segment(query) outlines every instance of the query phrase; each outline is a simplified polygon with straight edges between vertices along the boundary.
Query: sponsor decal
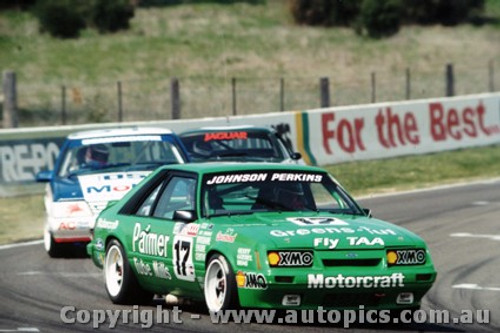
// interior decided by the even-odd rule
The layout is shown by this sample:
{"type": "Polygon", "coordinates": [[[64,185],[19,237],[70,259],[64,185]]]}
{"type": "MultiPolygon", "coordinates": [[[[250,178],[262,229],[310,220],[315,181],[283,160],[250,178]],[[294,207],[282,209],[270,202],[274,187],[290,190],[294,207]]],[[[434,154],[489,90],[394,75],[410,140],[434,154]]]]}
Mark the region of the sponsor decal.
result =
{"type": "Polygon", "coordinates": [[[312,182],[319,183],[323,180],[323,175],[319,174],[294,173],[273,173],[271,177],[271,181],[291,181],[298,182],[296,181],[307,182],[312,182]]]}
{"type": "Polygon", "coordinates": [[[223,233],[219,231],[216,235],[216,241],[226,242],[230,243],[234,243],[235,239],[236,239],[237,235],[232,228],[228,228],[225,232],[226,233],[223,233]]]}
{"type": "Polygon", "coordinates": [[[212,178],[206,181],[206,185],[233,183],[256,182],[260,182],[269,181],[273,182],[277,181],[288,182],[321,182],[323,175],[319,174],[303,173],[234,173],[236,174],[216,175],[212,176],[212,178]]]}
{"type": "Polygon", "coordinates": [[[119,223],[119,221],[117,220],[113,221],[109,221],[103,218],[98,218],[96,226],[98,228],[107,229],[112,230],[117,228],[119,223]]]}
{"type": "Polygon", "coordinates": [[[380,276],[343,276],[341,273],[336,276],[328,276],[326,277],[322,274],[308,274],[308,288],[316,289],[320,288],[331,289],[340,289],[347,288],[345,289],[360,288],[391,288],[404,287],[404,282],[405,276],[401,273],[394,273],[390,275],[380,276]]]}
{"type": "Polygon", "coordinates": [[[125,172],[101,174],[83,175],[78,177],[84,198],[87,202],[91,202],[102,201],[103,197],[105,197],[107,201],[116,200],[120,199],[150,173],[150,171],[139,171],[135,172],[125,172]]]}
{"type": "Polygon", "coordinates": [[[96,244],[95,246],[98,251],[100,251],[104,250],[104,242],[101,238],[97,238],[95,244],[96,244]]]}
{"type": "Polygon", "coordinates": [[[159,278],[164,279],[171,280],[171,275],[169,269],[165,264],[164,262],[161,262],[153,260],[153,263],[152,261],[154,275],[159,278]]]}
{"type": "Polygon", "coordinates": [[[198,233],[199,227],[200,227],[199,224],[191,223],[187,224],[184,224],[184,225],[181,230],[180,234],[183,235],[195,237],[198,233]]]}
{"type": "Polygon", "coordinates": [[[142,231],[140,223],[136,223],[134,227],[132,241],[132,251],[138,251],[139,253],[154,256],[168,257],[167,247],[168,249],[169,235],[158,234],[150,231],[150,224],[142,231]]]}
{"type": "Polygon", "coordinates": [[[314,238],[313,242],[313,246],[316,248],[323,248],[332,249],[336,248],[339,242],[339,239],[323,238],[314,238]]]}
{"type": "Polygon", "coordinates": [[[237,253],[237,265],[239,266],[243,266],[247,267],[248,266],[248,262],[253,261],[253,258],[251,254],[251,249],[249,248],[238,248],[237,253]]]}
{"type": "Polygon", "coordinates": [[[274,251],[268,253],[268,259],[271,267],[308,267],[312,266],[313,260],[313,251],[274,251]]]}
{"type": "Polygon", "coordinates": [[[133,259],[134,265],[139,275],[148,276],[152,276],[153,274],[150,266],[141,259],[139,258],[134,257],[133,259]]]}
{"type": "Polygon", "coordinates": [[[288,230],[274,230],[270,231],[270,235],[277,237],[303,236],[307,235],[316,234],[320,235],[333,234],[352,234],[358,232],[366,232],[373,235],[397,235],[395,231],[391,229],[377,229],[365,227],[360,227],[356,229],[351,228],[347,227],[313,227],[315,228],[288,230]]]}
{"type": "Polygon", "coordinates": [[[384,246],[384,242],[381,238],[377,237],[376,237],[372,239],[371,240],[366,237],[346,237],[349,241],[349,245],[354,246],[366,245],[368,246],[379,245],[384,246]]]}
{"type": "Polygon", "coordinates": [[[389,265],[415,265],[424,264],[426,261],[426,251],[423,249],[410,249],[406,250],[391,250],[387,251],[387,261],[389,265]]]}
{"type": "Polygon", "coordinates": [[[195,272],[192,253],[193,253],[193,238],[189,236],[177,235],[174,237],[173,252],[173,263],[175,276],[180,280],[184,280],[194,282],[195,280],[195,272]]]}
{"type": "Polygon", "coordinates": [[[244,174],[236,174],[222,175],[214,176],[206,182],[207,185],[220,184],[231,183],[254,182],[262,182],[266,180],[268,175],[267,173],[246,173],[244,174]]]}
{"type": "Polygon", "coordinates": [[[248,133],[243,131],[239,131],[237,132],[223,132],[209,133],[205,133],[204,137],[204,141],[206,142],[214,140],[233,140],[237,139],[240,140],[244,140],[248,139],[248,133]]]}
{"type": "Polygon", "coordinates": [[[342,220],[336,218],[330,217],[299,217],[297,218],[287,218],[287,222],[288,221],[301,226],[307,226],[330,225],[345,226],[349,225],[348,223],[342,220]]]}
{"type": "Polygon", "coordinates": [[[267,289],[267,283],[266,279],[263,274],[259,273],[238,271],[236,275],[236,280],[238,288],[255,289],[267,289]]]}

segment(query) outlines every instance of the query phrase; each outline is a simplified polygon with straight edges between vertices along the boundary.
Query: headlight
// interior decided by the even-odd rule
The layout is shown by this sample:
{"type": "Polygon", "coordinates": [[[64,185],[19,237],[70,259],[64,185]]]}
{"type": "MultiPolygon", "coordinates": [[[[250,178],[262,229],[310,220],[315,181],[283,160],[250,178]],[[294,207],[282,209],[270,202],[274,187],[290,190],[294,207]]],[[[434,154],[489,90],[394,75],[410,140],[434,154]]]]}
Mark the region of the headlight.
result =
{"type": "Polygon", "coordinates": [[[88,205],[85,201],[69,201],[67,202],[56,202],[52,203],[51,210],[51,216],[57,218],[85,217],[92,216],[92,213],[88,205]]]}
{"type": "Polygon", "coordinates": [[[268,260],[270,267],[308,267],[312,266],[313,260],[313,251],[269,251],[267,255],[268,260]]]}
{"type": "Polygon", "coordinates": [[[418,265],[425,264],[426,260],[426,249],[398,249],[396,250],[388,250],[386,254],[387,262],[389,266],[398,265],[418,265]]]}

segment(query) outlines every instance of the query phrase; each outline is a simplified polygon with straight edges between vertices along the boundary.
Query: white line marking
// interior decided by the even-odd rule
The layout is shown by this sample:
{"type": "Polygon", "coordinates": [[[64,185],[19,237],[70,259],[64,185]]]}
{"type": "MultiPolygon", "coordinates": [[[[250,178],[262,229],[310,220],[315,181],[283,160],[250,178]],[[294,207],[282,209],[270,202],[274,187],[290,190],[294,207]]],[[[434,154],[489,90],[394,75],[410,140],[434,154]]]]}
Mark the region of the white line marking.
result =
{"type": "Polygon", "coordinates": [[[17,243],[2,245],[0,245],[0,250],[15,248],[19,247],[28,246],[34,245],[43,244],[43,240],[36,240],[34,241],[25,242],[21,243],[17,243]]]}
{"type": "Polygon", "coordinates": [[[449,235],[451,236],[449,237],[461,237],[480,238],[485,238],[497,241],[500,241],[500,235],[492,235],[480,234],[462,233],[453,233],[449,235]]]}
{"type": "Polygon", "coordinates": [[[500,287],[482,287],[476,284],[464,283],[465,284],[461,284],[453,285],[452,288],[459,289],[477,290],[490,291],[500,291],[500,287]]]}
{"type": "Polygon", "coordinates": [[[54,272],[32,271],[27,271],[25,272],[21,272],[17,273],[17,275],[22,276],[32,276],[47,275],[69,277],[99,277],[103,274],[99,273],[90,273],[80,272],[82,273],[74,272],[54,272]]]}
{"type": "Polygon", "coordinates": [[[20,327],[22,328],[12,329],[0,329],[0,332],[40,332],[38,328],[32,327],[20,327]]]}

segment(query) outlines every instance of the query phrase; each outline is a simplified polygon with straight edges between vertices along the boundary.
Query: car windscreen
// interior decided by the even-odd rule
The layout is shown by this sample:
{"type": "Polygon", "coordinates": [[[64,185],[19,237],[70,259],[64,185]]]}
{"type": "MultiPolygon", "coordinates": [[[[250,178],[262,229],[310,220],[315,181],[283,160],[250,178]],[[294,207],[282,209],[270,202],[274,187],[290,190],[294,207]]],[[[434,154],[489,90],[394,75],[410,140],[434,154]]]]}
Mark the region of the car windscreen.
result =
{"type": "Polygon", "coordinates": [[[208,174],[204,176],[201,196],[203,216],[209,216],[227,215],[250,214],[257,212],[311,211],[319,212],[324,211],[336,214],[365,215],[350,196],[326,173],[299,171],[301,172],[292,172],[284,171],[265,171],[236,172],[208,174]]]}
{"type": "Polygon", "coordinates": [[[263,161],[280,162],[284,160],[285,156],[283,150],[278,143],[276,138],[269,131],[259,131],[238,130],[234,131],[216,131],[198,132],[189,134],[181,135],[181,139],[189,152],[194,161],[232,160],[263,161]]]}
{"type": "Polygon", "coordinates": [[[159,166],[166,164],[176,164],[185,162],[180,149],[174,141],[166,140],[160,136],[151,135],[149,136],[129,136],[106,138],[96,138],[81,140],[76,140],[64,151],[59,168],[56,172],[59,177],[65,177],[105,170],[109,171],[118,170],[152,170],[159,166]]]}

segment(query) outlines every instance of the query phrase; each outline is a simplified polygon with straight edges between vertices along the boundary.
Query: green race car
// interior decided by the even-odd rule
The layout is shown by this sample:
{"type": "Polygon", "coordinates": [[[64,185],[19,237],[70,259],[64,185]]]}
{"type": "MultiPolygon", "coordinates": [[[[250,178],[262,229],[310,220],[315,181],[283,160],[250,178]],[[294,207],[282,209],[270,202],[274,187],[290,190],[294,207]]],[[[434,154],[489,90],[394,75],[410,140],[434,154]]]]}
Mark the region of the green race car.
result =
{"type": "Polygon", "coordinates": [[[119,201],[108,206],[98,217],[92,240],[87,249],[95,264],[104,270],[106,292],[114,303],[136,304],[151,300],[154,295],[170,295],[205,302],[210,312],[239,307],[316,309],[320,306],[326,309],[356,309],[361,305],[368,309],[417,309],[421,299],[435,281],[436,273],[426,244],[420,237],[401,227],[373,218],[368,210],[361,208],[337,181],[323,169],[311,166],[264,163],[205,163],[201,164],[170,165],[157,169],[119,201]]]}

